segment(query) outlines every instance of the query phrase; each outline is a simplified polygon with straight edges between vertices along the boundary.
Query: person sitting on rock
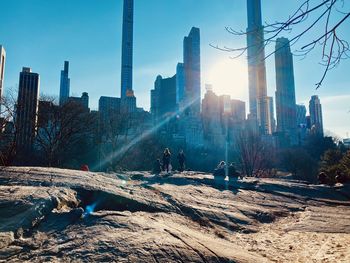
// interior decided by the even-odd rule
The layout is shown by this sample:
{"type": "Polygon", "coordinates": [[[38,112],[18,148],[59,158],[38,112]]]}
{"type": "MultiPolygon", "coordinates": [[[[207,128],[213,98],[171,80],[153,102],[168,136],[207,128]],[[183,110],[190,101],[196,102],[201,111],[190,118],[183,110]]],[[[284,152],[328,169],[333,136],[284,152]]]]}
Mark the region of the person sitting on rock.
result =
{"type": "Polygon", "coordinates": [[[344,173],[340,173],[339,170],[336,174],[335,179],[336,183],[339,183],[344,184],[348,183],[349,179],[347,177],[344,173]]]}
{"type": "Polygon", "coordinates": [[[234,167],[234,163],[231,163],[228,168],[228,176],[230,180],[237,180],[240,176],[240,175],[236,170],[235,165],[234,167]]]}
{"type": "Polygon", "coordinates": [[[167,172],[168,174],[170,170],[170,168],[171,154],[169,149],[167,147],[164,151],[163,156],[163,170],[167,172]]]}
{"type": "Polygon", "coordinates": [[[157,159],[155,163],[154,164],[153,171],[152,169],[153,174],[158,175],[162,172],[162,165],[160,161],[160,159],[157,159]]]}
{"type": "Polygon", "coordinates": [[[329,179],[327,175],[325,174],[327,173],[321,172],[320,172],[318,176],[318,180],[320,184],[329,184],[329,179]]]}
{"type": "Polygon", "coordinates": [[[225,172],[226,168],[226,163],[223,161],[222,160],[214,171],[214,177],[224,177],[226,176],[225,172]]]}

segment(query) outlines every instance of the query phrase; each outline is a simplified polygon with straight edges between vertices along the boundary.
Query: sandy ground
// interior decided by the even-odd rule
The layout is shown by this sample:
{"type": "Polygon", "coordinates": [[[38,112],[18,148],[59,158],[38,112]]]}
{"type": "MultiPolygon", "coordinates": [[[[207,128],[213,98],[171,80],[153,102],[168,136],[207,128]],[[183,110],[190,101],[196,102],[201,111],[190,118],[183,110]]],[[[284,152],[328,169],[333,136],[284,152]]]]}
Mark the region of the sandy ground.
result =
{"type": "Polygon", "coordinates": [[[327,233],[313,232],[298,230],[287,230],[294,227],[301,220],[296,216],[281,219],[272,224],[264,225],[260,228],[258,233],[250,234],[238,234],[233,236],[230,240],[245,250],[259,254],[266,258],[266,262],[296,262],[305,263],[310,262],[314,263],[318,262],[337,263],[343,262],[346,263],[350,262],[350,235],[346,233],[327,233]]]}

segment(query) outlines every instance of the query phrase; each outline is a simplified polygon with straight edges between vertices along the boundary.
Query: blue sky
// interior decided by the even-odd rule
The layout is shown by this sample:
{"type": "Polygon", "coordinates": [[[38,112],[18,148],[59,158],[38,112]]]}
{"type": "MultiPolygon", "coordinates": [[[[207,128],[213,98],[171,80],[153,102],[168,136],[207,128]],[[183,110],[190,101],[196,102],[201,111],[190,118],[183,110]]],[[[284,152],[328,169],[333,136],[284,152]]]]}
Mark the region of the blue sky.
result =
{"type": "MultiPolygon", "coordinates": [[[[70,60],[71,94],[79,96],[85,90],[90,94],[90,107],[96,110],[99,96],[120,96],[120,90],[122,0],[1,0],[0,33],[0,44],[4,45],[7,53],[7,60],[5,76],[5,89],[15,88],[18,83],[19,73],[23,66],[28,66],[41,75],[41,93],[58,96],[60,72],[64,60],[70,60]]],[[[234,37],[225,31],[225,25],[238,29],[246,29],[246,0],[135,0],[134,57],[134,88],[139,106],[149,109],[150,97],[149,92],[153,87],[155,78],[159,74],[165,77],[174,75],[177,62],[182,62],[182,45],[183,37],[188,34],[192,26],[201,28],[202,76],[203,93],[205,83],[212,83],[217,94],[228,94],[232,97],[248,101],[246,62],[244,57],[237,60],[231,60],[228,54],[212,48],[208,44],[216,44],[237,47],[245,44],[245,39],[234,37]]],[[[296,57],[294,61],[297,102],[307,104],[311,95],[316,94],[320,96],[323,107],[325,129],[345,138],[350,130],[350,78],[349,74],[350,60],[343,61],[341,65],[330,72],[323,86],[317,92],[314,85],[320,78],[323,68],[318,63],[321,55],[316,51],[303,60],[296,57]]],[[[263,21],[273,21],[286,18],[290,10],[294,10],[300,1],[290,0],[283,1],[263,0],[263,21]]],[[[268,94],[274,97],[275,87],[274,62],[273,57],[267,61],[268,87],[268,94]]],[[[350,20],[343,25],[341,33],[350,37],[350,20]]]]}

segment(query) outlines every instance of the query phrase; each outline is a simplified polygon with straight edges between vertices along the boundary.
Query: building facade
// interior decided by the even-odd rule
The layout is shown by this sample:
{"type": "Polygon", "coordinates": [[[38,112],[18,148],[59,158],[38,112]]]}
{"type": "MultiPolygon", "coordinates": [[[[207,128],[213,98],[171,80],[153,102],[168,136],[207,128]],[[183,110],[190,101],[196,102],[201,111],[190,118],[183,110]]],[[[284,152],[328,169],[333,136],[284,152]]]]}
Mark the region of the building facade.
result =
{"type": "Polygon", "coordinates": [[[25,66],[20,74],[19,83],[18,99],[17,101],[16,116],[17,130],[16,147],[19,152],[29,150],[33,147],[34,140],[35,140],[37,124],[38,112],[39,94],[40,82],[40,78],[39,74],[31,72],[31,68],[25,68],[25,66]]]}
{"type": "Polygon", "coordinates": [[[190,32],[188,36],[185,37],[183,42],[184,48],[184,70],[185,80],[184,103],[185,115],[199,116],[201,108],[200,106],[201,98],[201,70],[200,47],[200,28],[193,27],[190,32]]]}
{"type": "Polygon", "coordinates": [[[59,105],[61,106],[68,101],[69,96],[70,92],[70,87],[69,68],[69,63],[70,62],[66,61],[64,63],[64,68],[61,72],[60,84],[60,88],[59,105]]]}
{"type": "Polygon", "coordinates": [[[83,109],[89,112],[90,111],[89,106],[89,96],[87,92],[83,92],[81,96],[82,97],[69,97],[67,102],[74,103],[83,107],[83,109]]]}
{"type": "Polygon", "coordinates": [[[290,44],[288,38],[278,38],[276,43],[275,52],[276,83],[276,104],[277,126],[277,131],[280,132],[285,133],[286,135],[291,137],[291,143],[293,144],[297,143],[296,136],[297,136],[296,101],[294,75],[293,56],[290,49],[290,44]]]}
{"type": "Polygon", "coordinates": [[[179,63],[177,64],[176,73],[176,103],[180,106],[184,98],[185,84],[185,76],[184,65],[183,63],[179,63]]]}
{"type": "Polygon", "coordinates": [[[276,130],[276,123],[274,113],[274,102],[273,97],[266,97],[266,103],[268,107],[268,111],[267,109],[268,115],[268,134],[273,134],[276,130]]]}
{"type": "MultiPolygon", "coordinates": [[[[0,47],[0,99],[2,98],[4,90],[4,76],[5,70],[6,54],[5,50],[1,44],[0,47]]],[[[1,109],[1,105],[0,103],[0,107],[1,109]]]]}
{"type": "Polygon", "coordinates": [[[129,92],[133,91],[133,33],[134,11],[134,0],[124,0],[123,11],[122,39],[122,54],[121,77],[121,98],[122,100],[126,98],[128,93],[129,92]]]}
{"type": "Polygon", "coordinates": [[[269,123],[268,110],[267,99],[266,101],[267,93],[266,68],[265,61],[264,38],[261,9],[261,0],[247,0],[247,14],[248,18],[247,37],[248,67],[249,89],[249,99],[250,119],[256,119],[259,126],[259,129],[262,134],[268,134],[270,125],[269,123]]]}
{"type": "Polygon", "coordinates": [[[323,136],[323,125],[322,106],[319,98],[317,95],[313,95],[310,100],[309,103],[310,123],[311,131],[322,136],[323,136]]]}
{"type": "Polygon", "coordinates": [[[305,105],[297,104],[296,107],[296,119],[297,125],[298,127],[305,126],[306,128],[306,111],[307,113],[305,105]]]}
{"type": "Polygon", "coordinates": [[[154,88],[151,92],[151,111],[154,121],[158,121],[164,119],[168,117],[174,116],[177,111],[177,76],[175,75],[170,78],[163,78],[159,74],[155,81],[154,88]]]}
{"type": "Polygon", "coordinates": [[[242,122],[246,120],[246,104],[244,101],[233,99],[231,99],[231,106],[232,118],[234,122],[242,122]]]}
{"type": "Polygon", "coordinates": [[[121,107],[121,100],[120,98],[112,97],[101,96],[99,100],[98,109],[100,123],[100,129],[102,133],[106,130],[110,129],[110,123],[114,124],[113,123],[113,119],[116,119],[117,117],[121,112],[120,113],[121,107]]]}

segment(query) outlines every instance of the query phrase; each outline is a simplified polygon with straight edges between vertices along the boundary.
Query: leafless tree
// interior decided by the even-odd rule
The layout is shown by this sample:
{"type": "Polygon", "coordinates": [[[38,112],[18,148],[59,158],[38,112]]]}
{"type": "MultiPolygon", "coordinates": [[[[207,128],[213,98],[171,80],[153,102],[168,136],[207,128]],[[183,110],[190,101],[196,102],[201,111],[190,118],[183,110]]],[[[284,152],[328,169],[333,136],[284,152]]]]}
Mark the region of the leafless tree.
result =
{"type": "Polygon", "coordinates": [[[7,91],[7,95],[0,98],[0,166],[6,166],[11,164],[15,157],[16,149],[16,133],[17,129],[16,128],[16,124],[14,123],[16,102],[15,93],[11,90],[7,91]]]}
{"type": "MultiPolygon", "coordinates": [[[[111,110],[106,116],[100,115],[99,123],[100,143],[100,158],[105,161],[112,153],[117,151],[121,146],[121,145],[126,143],[128,135],[129,130],[131,127],[131,119],[129,113],[124,113],[122,114],[119,112],[111,110]]],[[[114,167],[114,160],[111,159],[107,166],[114,167]]]]}
{"type": "Polygon", "coordinates": [[[236,138],[236,145],[238,153],[238,159],[240,167],[242,171],[245,175],[250,177],[252,176],[259,177],[269,175],[273,167],[273,147],[267,143],[262,140],[261,136],[257,133],[248,129],[241,132],[236,138]]]}
{"type": "MultiPolygon", "coordinates": [[[[350,17],[350,11],[345,0],[302,0],[294,12],[291,13],[284,21],[266,22],[263,28],[265,38],[261,40],[263,44],[262,47],[268,46],[274,43],[278,37],[285,33],[289,33],[290,45],[296,47],[295,55],[304,57],[319,47],[321,51],[320,62],[325,68],[320,79],[316,84],[316,88],[320,87],[325,79],[329,71],[339,65],[342,60],[349,58],[349,43],[342,34],[341,27],[345,25],[345,21],[350,17]],[[319,30],[321,27],[322,31],[319,30]]],[[[214,46],[215,48],[232,53],[234,58],[239,57],[245,54],[250,47],[246,46],[235,48],[214,46]]],[[[262,30],[258,28],[251,32],[243,31],[238,31],[228,26],[226,30],[235,36],[245,36],[249,34],[255,34],[260,35],[255,31],[262,30]]],[[[277,50],[266,54],[265,59],[274,54],[277,50]]]]}
{"type": "Polygon", "coordinates": [[[58,166],[62,165],[63,160],[73,148],[79,147],[78,143],[80,142],[82,138],[88,138],[92,136],[93,125],[97,122],[81,104],[73,102],[68,102],[62,106],[55,105],[53,98],[41,96],[39,104],[38,129],[36,137],[36,147],[42,154],[45,160],[46,165],[51,166],[58,166]]]}

